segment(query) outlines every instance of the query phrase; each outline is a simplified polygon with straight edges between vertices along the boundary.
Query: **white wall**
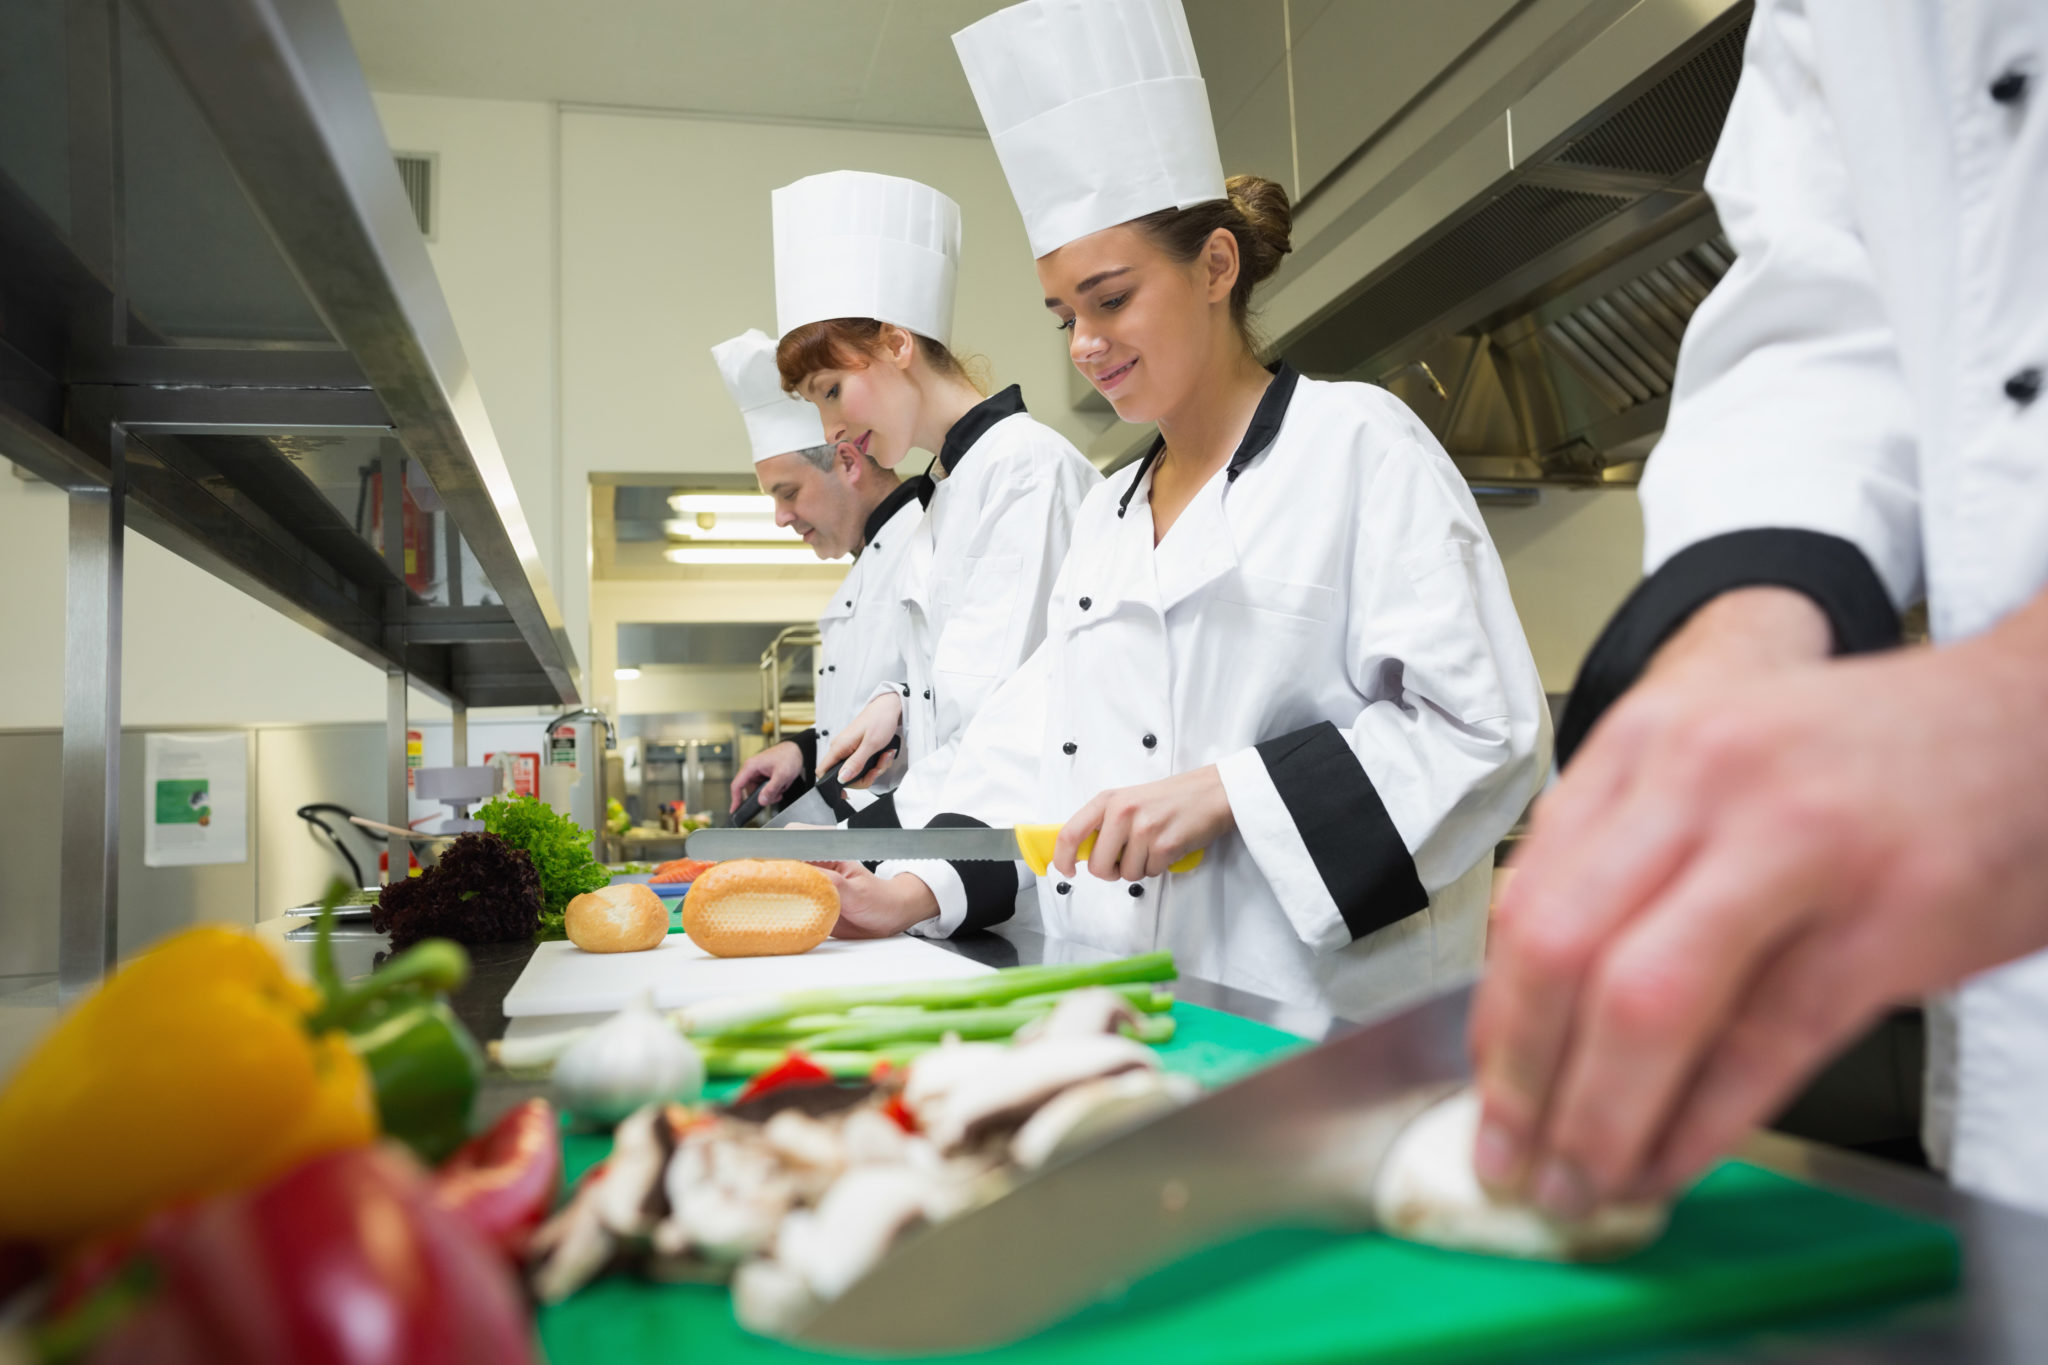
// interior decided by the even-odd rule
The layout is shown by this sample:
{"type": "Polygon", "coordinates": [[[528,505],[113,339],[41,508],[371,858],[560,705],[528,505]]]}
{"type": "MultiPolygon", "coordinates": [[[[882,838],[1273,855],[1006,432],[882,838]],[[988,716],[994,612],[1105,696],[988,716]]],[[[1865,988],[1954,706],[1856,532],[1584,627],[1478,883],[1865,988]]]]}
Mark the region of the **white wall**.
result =
{"type": "Polygon", "coordinates": [[[1544,488],[1541,502],[1530,508],[1486,508],[1484,517],[1505,565],[1513,596],[1547,692],[1568,692],[1588,649],[1616,608],[1641,578],[1642,530],[1639,500],[1633,488],[1591,489],[1544,488]]]}

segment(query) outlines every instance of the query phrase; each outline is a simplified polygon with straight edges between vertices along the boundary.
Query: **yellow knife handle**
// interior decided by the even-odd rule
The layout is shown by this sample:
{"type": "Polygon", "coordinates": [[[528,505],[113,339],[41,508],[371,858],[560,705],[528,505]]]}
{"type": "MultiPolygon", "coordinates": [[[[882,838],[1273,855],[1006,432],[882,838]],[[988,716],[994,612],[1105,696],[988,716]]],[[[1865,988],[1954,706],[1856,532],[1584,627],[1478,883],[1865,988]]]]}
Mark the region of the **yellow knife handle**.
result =
{"type": "MultiPolygon", "coordinates": [[[[1062,827],[1055,825],[1019,825],[1014,829],[1020,855],[1036,875],[1043,875],[1050,865],[1058,833],[1062,827]]],[[[1169,871],[1178,873],[1192,870],[1200,865],[1203,859],[1203,850],[1192,851],[1170,865],[1169,871]]],[[[1093,847],[1096,836],[1092,833],[1083,840],[1078,851],[1079,860],[1086,861],[1093,847]]]]}

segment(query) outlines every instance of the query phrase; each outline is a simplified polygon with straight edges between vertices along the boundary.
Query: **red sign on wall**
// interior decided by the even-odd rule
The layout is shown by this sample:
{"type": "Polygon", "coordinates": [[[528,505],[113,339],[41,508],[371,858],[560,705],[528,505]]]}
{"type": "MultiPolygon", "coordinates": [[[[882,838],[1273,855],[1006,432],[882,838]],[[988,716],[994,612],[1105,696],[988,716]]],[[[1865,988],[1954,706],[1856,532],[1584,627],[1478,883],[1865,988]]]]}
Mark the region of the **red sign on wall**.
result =
{"type": "MultiPolygon", "coordinates": [[[[535,752],[517,752],[506,755],[514,761],[512,767],[513,789],[515,794],[538,797],[538,771],[540,764],[540,755],[535,752]]],[[[493,763],[498,756],[495,752],[484,755],[485,764],[493,763]]]]}

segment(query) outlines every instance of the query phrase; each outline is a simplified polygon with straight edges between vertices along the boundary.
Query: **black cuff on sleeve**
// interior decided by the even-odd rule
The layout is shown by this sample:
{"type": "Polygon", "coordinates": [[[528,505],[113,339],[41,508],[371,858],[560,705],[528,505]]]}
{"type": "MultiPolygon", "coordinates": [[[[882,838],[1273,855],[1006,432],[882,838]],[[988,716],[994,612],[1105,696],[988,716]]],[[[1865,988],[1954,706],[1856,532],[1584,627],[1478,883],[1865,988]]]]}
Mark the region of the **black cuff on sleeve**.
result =
{"type": "Polygon", "coordinates": [[[818,755],[818,731],[813,727],[794,733],[786,738],[798,747],[802,757],[806,785],[813,780],[816,771],[818,755]]]}
{"type": "MultiPolygon", "coordinates": [[[[1015,863],[989,860],[965,860],[950,864],[961,878],[966,895],[966,911],[958,932],[984,930],[1013,916],[1019,888],[1019,877],[1015,863]]],[[[926,828],[987,827],[985,822],[960,814],[942,813],[933,817],[926,828]]]]}
{"type": "Polygon", "coordinates": [[[1897,646],[1901,640],[1899,618],[1876,571],[1859,548],[1846,539],[1805,529],[1759,528],[1721,534],[1680,551],[1634,590],[1595,642],[1575,682],[1555,742],[1560,768],[1569,760],[1602,714],[1636,681],[1662,644],[1702,607],[1717,596],[1743,587],[1778,586],[1801,592],[1813,600],[1830,620],[1836,655],[1872,652],[1897,646]]]}
{"type": "Polygon", "coordinates": [[[849,828],[901,828],[901,822],[895,810],[894,792],[885,795],[847,818],[849,828]]]}
{"type": "Polygon", "coordinates": [[[803,766],[802,773],[781,793],[773,808],[778,811],[786,808],[813,788],[817,749],[817,732],[813,729],[807,729],[787,736],[785,741],[793,743],[799,748],[803,766]]]}
{"type": "Polygon", "coordinates": [[[1427,907],[1428,898],[1411,856],[1377,792],[1340,730],[1328,721],[1256,745],[1270,775],[1354,941],[1427,907]]]}

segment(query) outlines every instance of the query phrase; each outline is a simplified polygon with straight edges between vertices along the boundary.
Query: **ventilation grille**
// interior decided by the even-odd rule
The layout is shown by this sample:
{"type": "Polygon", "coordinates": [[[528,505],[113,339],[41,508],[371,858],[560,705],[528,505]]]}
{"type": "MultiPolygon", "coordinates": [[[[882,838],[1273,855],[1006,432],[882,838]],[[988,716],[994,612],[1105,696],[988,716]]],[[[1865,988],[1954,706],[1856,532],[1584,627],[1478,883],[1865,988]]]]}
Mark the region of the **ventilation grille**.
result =
{"type": "Polygon", "coordinates": [[[1566,147],[1553,160],[1567,165],[1668,176],[1709,158],[1717,142],[1739,77],[1748,22],[1746,18],[1588,133],[1566,147]]]}
{"type": "Polygon", "coordinates": [[[1508,190],[1345,306],[1289,356],[1299,369],[1311,373],[1340,373],[1426,325],[1452,303],[1467,299],[1555,247],[1611,216],[1631,202],[1628,198],[1520,184],[1508,190]]]}
{"type": "Polygon", "coordinates": [[[1689,318],[1732,264],[1733,252],[1725,238],[1717,235],[1549,324],[1543,331],[1544,345],[1566,360],[1597,394],[1618,412],[1670,394],[1681,337],[1689,318]]]}
{"type": "Polygon", "coordinates": [[[432,153],[398,153],[395,157],[398,172],[421,233],[431,241],[435,236],[437,159],[432,153]]]}

